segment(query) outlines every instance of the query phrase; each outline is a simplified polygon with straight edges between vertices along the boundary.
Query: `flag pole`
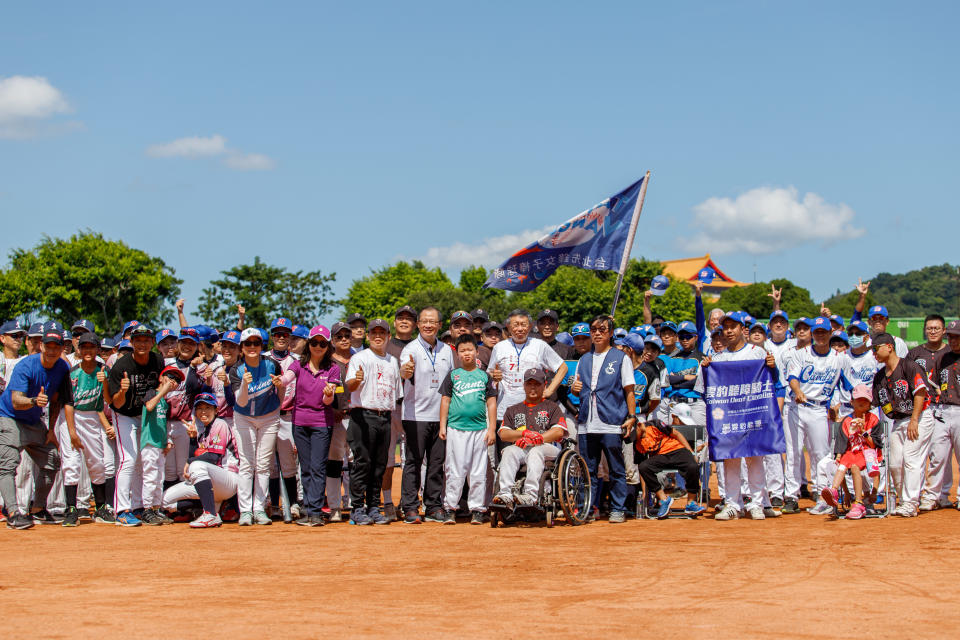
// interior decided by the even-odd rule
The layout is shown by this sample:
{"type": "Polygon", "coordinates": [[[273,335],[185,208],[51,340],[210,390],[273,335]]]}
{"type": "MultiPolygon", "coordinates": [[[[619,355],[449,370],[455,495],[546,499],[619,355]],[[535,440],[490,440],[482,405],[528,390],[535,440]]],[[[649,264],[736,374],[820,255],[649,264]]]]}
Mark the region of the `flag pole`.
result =
{"type": "Polygon", "coordinates": [[[637,228],[645,197],[646,190],[650,179],[650,171],[647,171],[635,206],[627,239],[618,274],[611,311],[611,316],[614,315],[620,295],[623,280],[627,266],[628,265],[637,228]]]}

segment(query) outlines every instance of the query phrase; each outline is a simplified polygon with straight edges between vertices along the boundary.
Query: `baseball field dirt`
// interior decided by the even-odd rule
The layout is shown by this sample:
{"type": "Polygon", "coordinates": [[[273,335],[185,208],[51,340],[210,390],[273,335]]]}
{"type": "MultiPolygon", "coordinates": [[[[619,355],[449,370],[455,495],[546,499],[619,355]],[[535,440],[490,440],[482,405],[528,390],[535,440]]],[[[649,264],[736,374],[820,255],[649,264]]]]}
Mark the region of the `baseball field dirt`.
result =
{"type": "Polygon", "coordinates": [[[6,630],[25,637],[292,638],[343,637],[495,637],[499,638],[616,637],[702,638],[956,637],[956,606],[960,599],[960,513],[951,508],[910,519],[835,521],[805,513],[767,521],[631,521],[617,525],[599,522],[579,527],[515,526],[499,529],[462,523],[357,527],[343,523],[314,529],[282,524],[241,529],[233,523],[214,530],[191,530],[184,524],[126,529],[83,521],[76,530],[43,525],[24,532],[0,528],[3,573],[0,579],[0,613],[6,630]]]}

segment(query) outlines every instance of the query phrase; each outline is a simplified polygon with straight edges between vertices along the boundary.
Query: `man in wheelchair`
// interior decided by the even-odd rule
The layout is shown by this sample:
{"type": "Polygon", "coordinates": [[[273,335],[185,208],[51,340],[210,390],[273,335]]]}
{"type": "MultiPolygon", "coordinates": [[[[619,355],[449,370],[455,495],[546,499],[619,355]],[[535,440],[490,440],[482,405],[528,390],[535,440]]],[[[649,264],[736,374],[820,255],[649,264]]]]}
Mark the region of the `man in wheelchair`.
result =
{"type": "Polygon", "coordinates": [[[502,451],[499,469],[499,481],[493,503],[509,507],[538,505],[539,483],[547,461],[555,459],[561,452],[560,443],[567,433],[566,421],[558,404],[543,397],[546,378],[544,371],[538,368],[530,368],[523,373],[525,400],[506,409],[499,431],[499,437],[506,446],[502,451]],[[527,467],[522,494],[515,497],[512,491],[519,469],[524,463],[527,467]]]}

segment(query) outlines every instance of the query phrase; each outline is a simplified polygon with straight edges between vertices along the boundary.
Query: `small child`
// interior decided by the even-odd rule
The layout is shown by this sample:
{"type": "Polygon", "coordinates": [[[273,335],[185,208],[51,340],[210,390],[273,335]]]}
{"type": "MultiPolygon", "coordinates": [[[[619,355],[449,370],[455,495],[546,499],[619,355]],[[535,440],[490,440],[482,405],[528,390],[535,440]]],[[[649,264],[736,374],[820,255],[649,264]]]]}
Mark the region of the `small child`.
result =
{"type": "MultiPolygon", "coordinates": [[[[160,509],[162,503],[165,460],[165,456],[172,448],[167,426],[169,405],[165,398],[184,381],[184,374],[176,365],[168,365],[162,371],[157,389],[150,389],[145,392],[142,414],[142,424],[140,438],[140,453],[142,468],[142,496],[144,511],[140,519],[144,524],[151,525],[171,524],[173,520],[165,515],[160,509]]],[[[196,437],[194,432],[190,437],[196,437]]]]}
{"type": "Polygon", "coordinates": [[[496,439],[496,401],[497,391],[489,374],[477,367],[477,348],[471,334],[459,336],[456,346],[462,367],[453,370],[443,380],[439,389],[441,395],[439,437],[446,442],[444,512],[444,524],[455,524],[454,514],[459,504],[465,479],[469,485],[468,506],[471,512],[471,524],[482,524],[486,508],[485,501],[488,460],[487,447],[494,444],[496,439]]]}
{"type": "Polygon", "coordinates": [[[867,471],[870,476],[878,476],[877,461],[877,449],[881,446],[882,430],[877,416],[870,411],[872,400],[872,391],[863,384],[856,386],[851,393],[853,414],[844,418],[834,449],[836,454],[837,468],[831,486],[823,488],[821,495],[830,506],[837,507],[839,499],[838,489],[843,482],[846,471],[851,470],[855,496],[855,502],[847,514],[847,519],[861,519],[866,511],[863,501],[863,483],[862,472],[867,471]]]}

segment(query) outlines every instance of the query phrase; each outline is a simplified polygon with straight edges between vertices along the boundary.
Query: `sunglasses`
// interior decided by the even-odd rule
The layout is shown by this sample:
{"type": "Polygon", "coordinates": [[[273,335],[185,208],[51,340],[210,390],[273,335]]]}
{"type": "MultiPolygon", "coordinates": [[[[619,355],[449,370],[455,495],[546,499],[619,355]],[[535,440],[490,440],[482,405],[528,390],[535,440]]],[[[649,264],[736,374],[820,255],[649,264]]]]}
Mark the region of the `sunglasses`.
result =
{"type": "Polygon", "coordinates": [[[327,341],[311,340],[309,342],[309,346],[312,347],[327,347],[329,343],[327,341]]]}
{"type": "Polygon", "coordinates": [[[263,343],[259,340],[249,340],[242,343],[242,346],[247,347],[261,347],[263,343]]]}
{"type": "Polygon", "coordinates": [[[349,340],[351,339],[351,335],[344,333],[340,333],[335,336],[334,335],[334,339],[339,340],[349,340]]]}
{"type": "Polygon", "coordinates": [[[590,329],[591,333],[601,334],[605,334],[608,333],[608,329],[605,327],[591,327],[590,329]]]}

